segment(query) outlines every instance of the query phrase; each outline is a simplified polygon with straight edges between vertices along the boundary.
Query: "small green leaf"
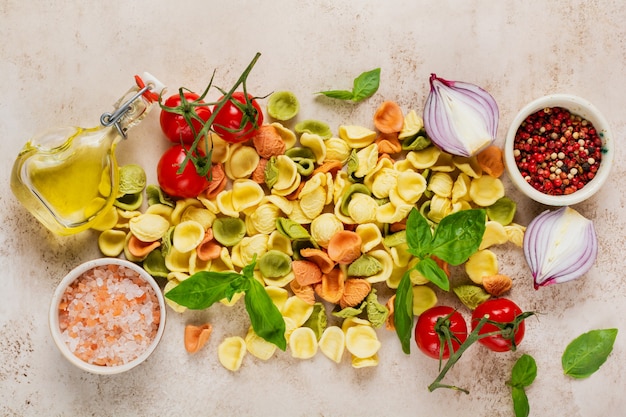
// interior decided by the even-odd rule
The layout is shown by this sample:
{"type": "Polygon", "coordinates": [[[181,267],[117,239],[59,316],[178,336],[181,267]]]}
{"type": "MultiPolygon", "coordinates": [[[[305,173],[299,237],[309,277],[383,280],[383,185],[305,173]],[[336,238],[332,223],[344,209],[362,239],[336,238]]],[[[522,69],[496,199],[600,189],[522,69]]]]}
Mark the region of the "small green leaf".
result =
{"type": "Polygon", "coordinates": [[[400,340],[403,352],[409,355],[410,351],[411,332],[413,327],[413,298],[412,283],[410,277],[410,271],[404,272],[404,274],[396,290],[396,296],[394,302],[394,325],[396,329],[396,332],[400,340]]]}
{"type": "Polygon", "coordinates": [[[406,239],[409,246],[409,252],[414,255],[421,258],[425,257],[430,254],[432,249],[431,244],[433,237],[429,224],[425,218],[417,209],[413,208],[408,217],[406,225],[406,239]]]}
{"type": "Polygon", "coordinates": [[[250,318],[252,327],[255,333],[267,341],[274,344],[282,350],[286,350],[285,326],[285,322],[282,315],[267,293],[262,284],[252,277],[249,281],[249,287],[244,296],[245,304],[246,309],[250,318]]]}
{"type": "Polygon", "coordinates": [[[424,258],[417,263],[415,268],[419,272],[426,278],[440,288],[445,291],[449,291],[450,287],[449,279],[444,271],[437,265],[436,261],[431,258],[424,258]]]}
{"type": "Polygon", "coordinates": [[[317,94],[322,94],[330,98],[342,100],[350,100],[354,102],[358,102],[370,97],[378,90],[380,82],[380,67],[369,71],[364,72],[354,79],[353,84],[353,91],[343,90],[329,90],[320,92],[317,94]]]}
{"type": "Polygon", "coordinates": [[[380,68],[377,68],[370,71],[365,72],[361,74],[354,80],[353,89],[353,94],[352,101],[358,102],[370,97],[375,94],[379,87],[380,79],[380,68]]]}
{"type": "Polygon", "coordinates": [[[459,211],[446,216],[441,221],[435,229],[432,246],[432,254],[454,266],[459,265],[464,262],[474,253],[478,250],[485,230],[486,218],[485,210],[481,209],[469,209],[459,211]]]}
{"type": "Polygon", "coordinates": [[[513,387],[512,392],[513,405],[515,414],[515,417],[528,417],[530,410],[528,399],[524,389],[519,387],[513,387]]]}
{"type": "Polygon", "coordinates": [[[207,308],[216,302],[237,292],[236,283],[240,283],[241,275],[237,273],[214,272],[200,271],[183,281],[171,290],[165,293],[165,297],[184,307],[198,310],[207,308]]]}
{"type": "Polygon", "coordinates": [[[607,359],[612,350],[618,331],[615,327],[611,329],[602,329],[590,331],[579,336],[570,343],[566,348],[562,356],[562,366],[565,374],[578,379],[586,378],[596,372],[607,359]]]}
{"type": "Polygon", "coordinates": [[[330,98],[332,98],[342,100],[352,100],[353,96],[353,92],[346,90],[331,90],[327,91],[323,91],[319,93],[322,94],[330,98]]]}
{"type": "Polygon", "coordinates": [[[532,384],[536,377],[537,371],[536,363],[533,357],[527,354],[523,354],[516,362],[512,370],[511,379],[506,383],[513,387],[524,388],[532,384]]]}

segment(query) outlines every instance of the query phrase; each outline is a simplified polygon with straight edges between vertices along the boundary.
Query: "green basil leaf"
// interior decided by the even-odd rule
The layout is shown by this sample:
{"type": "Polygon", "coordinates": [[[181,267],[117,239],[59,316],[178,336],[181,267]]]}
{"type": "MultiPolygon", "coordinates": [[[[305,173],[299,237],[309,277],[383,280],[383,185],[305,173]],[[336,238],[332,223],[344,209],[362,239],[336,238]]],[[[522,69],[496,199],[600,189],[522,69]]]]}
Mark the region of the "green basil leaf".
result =
{"type": "Polygon", "coordinates": [[[459,265],[464,262],[473,254],[478,250],[485,230],[486,218],[485,210],[481,209],[470,209],[457,212],[444,217],[435,229],[432,246],[432,254],[454,266],[459,265]]]}
{"type": "Polygon", "coordinates": [[[379,87],[380,79],[380,68],[377,68],[370,71],[365,72],[359,75],[354,81],[352,95],[353,93],[352,101],[356,102],[361,101],[375,94],[379,87]]]}
{"type": "Polygon", "coordinates": [[[524,389],[519,387],[513,387],[512,394],[513,404],[515,415],[515,417],[528,417],[530,410],[528,399],[524,389]]]}
{"type": "Polygon", "coordinates": [[[183,281],[171,290],[165,293],[165,297],[184,307],[197,310],[206,309],[216,302],[224,298],[229,298],[236,292],[240,292],[237,287],[241,280],[241,275],[237,273],[200,271],[183,281]]]}
{"type": "Polygon", "coordinates": [[[570,343],[566,348],[562,356],[562,366],[565,374],[575,378],[581,379],[588,377],[598,370],[607,359],[612,350],[618,331],[616,328],[608,329],[593,330],[579,336],[570,343]]]}
{"type": "Polygon", "coordinates": [[[410,277],[410,271],[407,271],[403,276],[396,290],[396,294],[394,302],[394,323],[396,330],[396,332],[400,340],[403,352],[409,355],[410,351],[411,334],[413,326],[413,300],[412,283],[410,277]]]}
{"type": "Polygon", "coordinates": [[[429,257],[421,260],[416,264],[416,270],[420,272],[423,276],[443,290],[445,291],[449,291],[450,287],[449,279],[444,271],[437,265],[436,261],[429,257]]]}
{"type": "Polygon", "coordinates": [[[319,93],[324,95],[330,98],[333,98],[343,100],[352,100],[353,98],[353,94],[351,91],[345,90],[330,90],[326,91],[323,91],[319,93]]]}
{"type": "Polygon", "coordinates": [[[286,349],[285,326],[285,322],[282,315],[267,293],[262,284],[252,277],[249,281],[249,287],[244,296],[245,304],[246,309],[250,318],[252,327],[255,333],[267,341],[274,344],[283,351],[286,349]]]}
{"type": "Polygon", "coordinates": [[[536,363],[533,357],[527,354],[523,354],[515,363],[512,369],[511,379],[506,383],[513,387],[523,388],[532,384],[536,377],[537,373],[537,368],[536,363]]]}
{"type": "Polygon", "coordinates": [[[431,245],[433,238],[429,224],[425,218],[417,209],[413,208],[410,213],[406,225],[406,238],[409,248],[409,252],[419,258],[423,258],[430,254],[432,249],[431,245]]]}

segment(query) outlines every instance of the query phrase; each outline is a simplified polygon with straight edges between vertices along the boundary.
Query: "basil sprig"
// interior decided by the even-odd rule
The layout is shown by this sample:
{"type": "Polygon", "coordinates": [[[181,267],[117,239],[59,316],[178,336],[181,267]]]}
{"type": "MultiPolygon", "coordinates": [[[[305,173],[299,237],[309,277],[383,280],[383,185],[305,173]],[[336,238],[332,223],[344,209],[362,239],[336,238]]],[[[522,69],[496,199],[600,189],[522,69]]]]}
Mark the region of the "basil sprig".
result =
{"type": "MultiPolygon", "coordinates": [[[[454,266],[462,264],[473,254],[478,250],[485,230],[486,218],[485,209],[475,209],[463,210],[444,217],[436,227],[433,232],[427,220],[417,209],[413,208],[407,220],[406,227],[406,236],[408,247],[408,252],[419,259],[414,268],[426,278],[442,289],[448,292],[450,285],[446,274],[432,257],[434,256],[454,266]]],[[[412,285],[410,277],[410,269],[403,276],[396,291],[396,297],[394,303],[394,324],[404,352],[410,354],[410,344],[413,321],[413,313],[412,306],[413,302],[412,285]]]]}
{"type": "Polygon", "coordinates": [[[354,79],[352,91],[348,90],[334,90],[322,91],[318,93],[331,98],[342,100],[349,100],[354,102],[358,102],[370,97],[378,91],[380,80],[380,68],[377,68],[370,71],[364,72],[354,79]]]}
{"type": "Polygon", "coordinates": [[[606,329],[592,330],[577,337],[567,346],[562,356],[562,367],[565,374],[578,379],[587,378],[599,369],[602,364],[604,364],[612,350],[618,331],[616,328],[606,329]]]}
{"type": "Polygon", "coordinates": [[[254,278],[253,273],[256,262],[256,257],[252,262],[244,267],[241,273],[231,272],[215,272],[203,271],[197,272],[166,293],[165,297],[184,307],[196,310],[205,309],[223,299],[231,300],[236,293],[244,292],[245,305],[252,327],[256,334],[284,351],[286,349],[285,322],[280,312],[265,290],[262,284],[254,278]]]}
{"type": "Polygon", "coordinates": [[[530,407],[525,390],[526,387],[530,386],[535,379],[537,374],[537,369],[536,362],[533,357],[527,354],[523,354],[516,362],[513,367],[510,380],[505,383],[512,388],[512,395],[514,411],[516,417],[528,417],[530,411],[530,407]]]}

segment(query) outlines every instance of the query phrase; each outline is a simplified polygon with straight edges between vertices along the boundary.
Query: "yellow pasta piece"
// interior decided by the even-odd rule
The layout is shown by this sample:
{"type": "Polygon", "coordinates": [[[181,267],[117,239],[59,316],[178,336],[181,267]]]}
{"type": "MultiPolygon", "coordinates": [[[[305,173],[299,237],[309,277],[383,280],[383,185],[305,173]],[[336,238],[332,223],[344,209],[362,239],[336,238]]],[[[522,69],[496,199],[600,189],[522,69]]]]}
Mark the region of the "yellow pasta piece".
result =
{"type": "Polygon", "coordinates": [[[512,223],[510,225],[504,226],[505,231],[507,235],[509,241],[519,247],[523,247],[523,241],[526,228],[518,224],[512,223]]]}
{"type": "Polygon", "coordinates": [[[289,345],[292,356],[299,359],[310,359],[317,353],[318,345],[317,339],[314,331],[308,327],[298,327],[292,331],[289,337],[289,345]]]}
{"type": "Polygon", "coordinates": [[[434,222],[438,223],[446,216],[452,213],[452,203],[450,199],[436,195],[431,198],[429,211],[427,217],[434,222]]]}
{"type": "Polygon", "coordinates": [[[411,260],[413,259],[413,255],[408,251],[408,244],[403,243],[390,248],[387,248],[393,260],[394,266],[401,267],[406,267],[411,260]]]}
{"type": "Polygon", "coordinates": [[[369,325],[357,325],[349,327],[346,331],[346,336],[345,341],[347,350],[354,356],[361,359],[372,357],[379,351],[381,344],[373,327],[369,325]]]}
{"type": "Polygon", "coordinates": [[[426,179],[421,174],[410,170],[400,172],[397,178],[397,191],[402,199],[410,204],[415,204],[421,197],[427,186],[426,179]]]}
{"type": "Polygon", "coordinates": [[[333,184],[333,200],[336,206],[338,202],[352,183],[348,178],[348,175],[346,171],[339,171],[336,175],[335,180],[333,184]]]}
{"type": "Polygon", "coordinates": [[[216,215],[212,212],[204,207],[191,206],[187,208],[181,216],[180,221],[183,222],[188,220],[192,220],[200,224],[204,230],[208,229],[212,226],[213,222],[216,218],[216,215]]]}
{"type": "MultiPolygon", "coordinates": [[[[184,214],[190,207],[202,208],[204,206],[200,200],[193,198],[184,198],[176,201],[175,206],[170,213],[170,221],[173,226],[181,222],[184,214]]],[[[156,213],[160,215],[162,213],[156,213]]]]}
{"type": "Polygon", "coordinates": [[[343,332],[346,333],[347,332],[349,328],[357,326],[370,326],[371,328],[371,323],[367,320],[357,317],[351,317],[344,319],[344,320],[341,327],[343,332]]]}
{"type": "Polygon", "coordinates": [[[408,204],[404,204],[397,206],[390,203],[386,203],[378,207],[376,215],[376,220],[381,223],[394,223],[402,221],[406,217],[407,217],[411,210],[415,206],[408,204]]]}
{"type": "Polygon", "coordinates": [[[363,178],[369,173],[374,170],[377,165],[378,161],[378,149],[377,144],[373,143],[356,152],[356,154],[358,161],[358,169],[354,172],[354,176],[358,178],[363,178]]]}
{"type": "Polygon", "coordinates": [[[297,170],[296,164],[292,159],[285,155],[278,155],[275,160],[275,166],[278,172],[278,177],[275,184],[273,186],[271,192],[276,195],[285,196],[291,193],[297,189],[301,181],[301,177],[297,170]]]}
{"type": "Polygon", "coordinates": [[[441,153],[441,151],[435,146],[431,146],[419,151],[411,151],[407,153],[406,157],[406,161],[410,162],[412,166],[416,169],[421,170],[425,169],[430,168],[436,163],[441,153]]]}
{"type": "Polygon", "coordinates": [[[404,275],[406,271],[406,267],[400,267],[396,265],[394,265],[389,277],[386,281],[386,284],[389,288],[393,289],[397,289],[401,280],[404,275]]]}
{"type": "Polygon", "coordinates": [[[168,222],[172,223],[172,215],[174,208],[170,206],[163,204],[154,204],[147,207],[144,213],[151,214],[156,214],[161,216],[165,218],[168,222]]]}
{"type": "Polygon", "coordinates": [[[228,248],[224,247],[221,250],[219,258],[212,260],[210,270],[211,271],[217,272],[230,271],[234,270],[234,266],[228,248]]]}
{"type": "Polygon", "coordinates": [[[252,262],[256,254],[257,260],[268,251],[268,243],[269,235],[258,234],[251,236],[246,236],[232,248],[231,257],[234,265],[242,268],[252,262]]]}
{"type": "Polygon", "coordinates": [[[456,170],[456,166],[454,164],[452,155],[445,152],[441,152],[438,157],[436,162],[430,167],[432,171],[443,172],[452,172],[456,170]]]}
{"type": "Polygon", "coordinates": [[[257,207],[258,208],[245,219],[250,222],[256,232],[264,234],[269,234],[276,230],[276,219],[281,216],[281,210],[276,205],[269,203],[264,203],[257,207]]]}
{"type": "Polygon", "coordinates": [[[289,215],[293,209],[293,205],[292,201],[288,200],[283,196],[273,195],[269,195],[265,197],[262,203],[269,203],[273,204],[280,209],[283,214],[289,215]]]}
{"type": "Polygon", "coordinates": [[[111,229],[115,227],[119,220],[119,216],[117,208],[115,206],[111,206],[107,211],[104,216],[100,218],[97,222],[92,225],[91,228],[97,231],[103,231],[111,229]]]}
{"type": "Polygon", "coordinates": [[[360,368],[377,366],[379,362],[378,354],[376,354],[371,357],[365,358],[359,358],[355,356],[352,357],[352,359],[351,363],[353,368],[360,368]]]}
{"type": "Polygon", "coordinates": [[[178,251],[173,245],[169,251],[164,257],[166,266],[170,271],[177,272],[188,272],[190,263],[191,251],[185,252],[178,251]]]}
{"type": "Polygon", "coordinates": [[[428,184],[428,189],[434,193],[438,196],[445,198],[450,198],[452,194],[453,183],[453,179],[448,173],[440,172],[435,172],[430,178],[428,184]]]}
{"type": "Polygon", "coordinates": [[[322,247],[326,248],[332,236],[338,232],[344,230],[343,224],[335,214],[331,213],[323,213],[311,221],[310,228],[310,234],[316,243],[322,247]]]}
{"type": "Polygon", "coordinates": [[[257,358],[265,361],[270,359],[274,354],[276,350],[277,346],[274,344],[267,341],[255,333],[252,327],[250,327],[246,335],[245,339],[246,348],[248,352],[257,358]]]}
{"type": "Polygon", "coordinates": [[[477,178],[482,175],[482,170],[479,164],[478,164],[476,156],[469,157],[453,156],[453,164],[463,173],[467,175],[472,178],[477,178]]]}
{"type": "Polygon", "coordinates": [[[188,252],[195,249],[203,240],[205,235],[205,230],[201,224],[192,220],[188,220],[182,222],[175,226],[172,236],[172,245],[180,252],[188,252]]]}
{"type": "MultiPolygon", "coordinates": [[[[365,178],[364,183],[371,191],[374,196],[378,198],[385,198],[389,196],[389,191],[397,187],[399,171],[390,166],[384,166],[365,178]]],[[[381,160],[381,165],[388,165],[392,163],[387,158],[381,160]]]]}
{"type": "Polygon", "coordinates": [[[485,227],[485,231],[479,248],[480,250],[488,248],[494,245],[504,244],[504,243],[508,242],[509,238],[503,225],[496,221],[487,221],[485,227]]]}
{"type": "Polygon", "coordinates": [[[404,116],[403,126],[400,132],[399,131],[398,139],[402,140],[417,135],[424,127],[424,123],[422,117],[417,114],[415,110],[411,110],[404,116]]]}
{"type": "Polygon", "coordinates": [[[265,193],[261,186],[252,180],[246,179],[238,179],[233,182],[232,187],[232,205],[235,211],[243,211],[251,207],[258,206],[264,197],[265,193]]]}
{"type": "Polygon", "coordinates": [[[285,303],[282,312],[282,316],[292,319],[297,327],[302,326],[311,315],[313,311],[314,306],[304,301],[300,298],[296,296],[290,296],[285,303]]]}
{"type": "Polygon", "coordinates": [[[483,249],[478,251],[469,258],[465,265],[465,270],[471,280],[477,284],[481,284],[484,276],[498,275],[498,262],[495,253],[487,249],[483,249]]]}
{"type": "Polygon", "coordinates": [[[280,287],[274,286],[266,286],[265,289],[269,296],[281,313],[283,309],[289,296],[289,292],[285,289],[280,287]]]}
{"type": "Polygon", "coordinates": [[[347,142],[340,138],[333,137],[325,141],[326,149],[326,154],[325,161],[340,161],[344,165],[348,161],[352,149],[350,147],[347,142]]]}
{"type": "Polygon", "coordinates": [[[143,214],[139,211],[131,211],[118,209],[118,222],[115,226],[116,229],[129,229],[129,224],[131,219],[138,216],[143,214]]]}
{"type": "Polygon", "coordinates": [[[305,147],[310,148],[315,156],[317,164],[322,164],[326,157],[326,146],[322,137],[316,134],[305,132],[300,136],[300,144],[305,147]]]}
{"type": "Polygon", "coordinates": [[[263,277],[263,281],[266,285],[271,286],[284,287],[290,283],[292,282],[295,277],[293,271],[290,271],[289,273],[281,277],[273,278],[263,277]]]}
{"type": "Polygon", "coordinates": [[[339,137],[347,142],[350,147],[354,149],[359,149],[364,148],[368,146],[373,143],[377,136],[376,132],[369,129],[365,127],[356,125],[340,125],[339,128],[339,137]]]}
{"type": "Polygon", "coordinates": [[[302,213],[312,221],[322,213],[326,205],[326,199],[327,193],[324,187],[320,186],[319,187],[303,195],[302,192],[299,199],[299,206],[302,213]]]}
{"type": "Polygon", "coordinates": [[[218,346],[218,358],[223,367],[234,372],[240,369],[242,363],[247,351],[245,340],[238,336],[232,336],[224,339],[218,346]]]}
{"type": "Polygon", "coordinates": [[[191,250],[191,254],[189,258],[189,265],[188,269],[190,274],[193,274],[200,271],[209,271],[212,264],[212,260],[201,260],[197,255],[196,250],[192,251],[191,250]]]}
{"type": "Polygon", "coordinates": [[[415,266],[419,260],[418,258],[413,258],[409,263],[407,268],[410,270],[409,274],[412,284],[418,286],[426,284],[430,282],[427,278],[422,275],[415,267],[415,266]]]}
{"type": "Polygon", "coordinates": [[[421,315],[422,313],[430,308],[435,306],[437,302],[437,297],[435,292],[429,287],[425,285],[417,285],[412,287],[413,297],[413,314],[417,316],[421,315]]]}
{"type": "Polygon", "coordinates": [[[337,363],[341,362],[345,348],[345,335],[341,328],[337,326],[328,326],[323,332],[318,343],[319,348],[326,357],[337,363]]]}
{"type": "Polygon", "coordinates": [[[290,239],[281,233],[276,230],[269,235],[267,244],[268,250],[278,250],[281,252],[285,253],[290,256],[294,255],[293,254],[293,247],[290,239]]]}
{"type": "Polygon", "coordinates": [[[256,168],[260,160],[260,158],[257,152],[253,147],[240,144],[232,144],[230,151],[230,157],[224,164],[225,173],[228,178],[232,180],[248,178],[256,168]]]}
{"type": "Polygon", "coordinates": [[[469,191],[471,180],[468,175],[464,173],[460,173],[454,182],[451,193],[451,199],[452,203],[456,203],[457,201],[469,199],[469,191]]]}
{"type": "Polygon", "coordinates": [[[284,317],[283,315],[283,319],[285,323],[285,338],[288,342],[289,341],[291,334],[295,329],[299,327],[300,326],[297,326],[294,320],[289,317],[284,317]]]}
{"type": "Polygon", "coordinates": [[[219,193],[218,194],[215,201],[220,213],[221,213],[227,216],[235,218],[239,217],[240,213],[235,208],[233,204],[232,190],[226,190],[219,193]]]}
{"type": "Polygon", "coordinates": [[[374,222],[376,219],[376,214],[379,206],[373,198],[363,193],[354,193],[352,196],[348,205],[348,211],[352,219],[358,224],[374,222]]]}
{"type": "Polygon", "coordinates": [[[382,243],[382,234],[380,228],[376,224],[372,223],[361,223],[356,227],[355,232],[360,236],[361,240],[361,252],[364,253],[369,252],[382,243]]]}
{"type": "Polygon", "coordinates": [[[105,256],[112,257],[116,257],[120,255],[124,249],[125,244],[127,236],[126,237],[127,233],[121,230],[116,230],[111,229],[103,231],[99,236],[98,239],[98,246],[100,250],[105,256]]]}
{"type": "Polygon", "coordinates": [[[305,214],[300,205],[301,204],[294,204],[291,212],[288,216],[289,219],[293,221],[302,225],[309,224],[311,223],[312,219],[305,214]]]}
{"type": "Polygon", "coordinates": [[[131,218],[129,222],[130,231],[140,240],[144,242],[152,242],[162,238],[170,227],[170,223],[161,216],[153,214],[144,214],[131,218]]]}
{"type": "Polygon", "coordinates": [[[504,187],[502,181],[499,179],[486,174],[478,178],[472,179],[469,191],[469,195],[472,201],[479,206],[486,207],[492,205],[499,199],[504,196],[504,187]]]}
{"type": "Polygon", "coordinates": [[[338,201],[337,202],[334,207],[334,215],[344,224],[351,225],[356,224],[356,221],[349,216],[344,215],[341,210],[342,203],[343,201],[343,197],[339,197],[338,201]]]}
{"type": "Polygon", "coordinates": [[[230,144],[214,133],[210,131],[211,149],[211,161],[214,163],[222,163],[226,162],[229,158],[230,154],[230,144]]]}
{"type": "Polygon", "coordinates": [[[287,128],[279,122],[274,122],[270,124],[276,129],[276,130],[279,135],[282,139],[285,144],[287,150],[288,149],[293,148],[297,142],[297,138],[295,133],[291,130],[287,128]]]}

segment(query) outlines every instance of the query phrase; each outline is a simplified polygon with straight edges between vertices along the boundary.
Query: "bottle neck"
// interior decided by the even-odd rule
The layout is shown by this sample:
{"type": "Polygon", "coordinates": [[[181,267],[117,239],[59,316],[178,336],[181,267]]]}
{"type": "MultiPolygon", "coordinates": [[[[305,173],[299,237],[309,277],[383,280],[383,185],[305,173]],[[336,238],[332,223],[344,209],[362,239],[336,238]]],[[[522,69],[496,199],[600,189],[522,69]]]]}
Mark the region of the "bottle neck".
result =
{"type": "Polygon", "coordinates": [[[146,93],[152,88],[148,85],[141,88],[134,86],[121,98],[114,104],[115,110],[111,113],[105,113],[101,115],[100,122],[105,127],[114,126],[122,137],[126,138],[127,131],[132,127],[139,123],[148,113],[154,101],[146,97],[146,93]]]}

